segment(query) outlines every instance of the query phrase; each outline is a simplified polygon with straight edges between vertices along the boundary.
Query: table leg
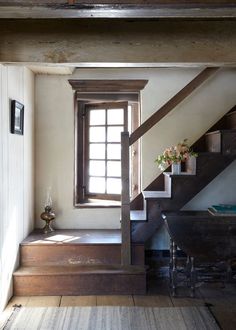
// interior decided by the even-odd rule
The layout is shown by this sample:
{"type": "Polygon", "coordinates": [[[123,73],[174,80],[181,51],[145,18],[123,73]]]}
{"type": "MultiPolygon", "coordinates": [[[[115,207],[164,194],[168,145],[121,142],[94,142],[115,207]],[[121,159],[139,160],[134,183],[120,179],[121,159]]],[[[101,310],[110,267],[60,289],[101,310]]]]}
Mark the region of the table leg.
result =
{"type": "Polygon", "coordinates": [[[190,278],[190,279],[191,295],[190,293],[191,297],[195,297],[195,293],[196,277],[196,272],[194,262],[194,257],[190,257],[191,263],[190,278]]]}

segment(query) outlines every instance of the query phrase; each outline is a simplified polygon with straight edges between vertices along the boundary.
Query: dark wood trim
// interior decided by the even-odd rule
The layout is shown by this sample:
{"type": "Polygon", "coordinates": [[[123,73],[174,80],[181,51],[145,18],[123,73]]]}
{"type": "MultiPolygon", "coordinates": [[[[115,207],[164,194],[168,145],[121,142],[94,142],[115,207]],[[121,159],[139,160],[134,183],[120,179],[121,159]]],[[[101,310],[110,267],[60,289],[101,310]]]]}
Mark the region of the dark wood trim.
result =
{"type": "Polygon", "coordinates": [[[129,190],[130,192],[129,171],[129,132],[122,132],[121,137],[121,173],[122,183],[121,206],[121,231],[122,235],[121,254],[121,259],[122,265],[131,265],[131,237],[130,226],[131,228],[130,219],[130,197],[129,190]]]}
{"type": "MultiPolygon", "coordinates": [[[[139,194],[141,185],[140,180],[140,141],[136,141],[131,147],[131,157],[132,157],[131,161],[131,165],[132,167],[130,173],[131,171],[131,178],[130,176],[131,184],[131,199],[135,198],[138,194],[139,194]]],[[[139,127],[140,123],[140,104],[138,103],[132,103],[132,109],[133,115],[131,116],[132,118],[132,128],[130,133],[134,131],[139,127]]]]}
{"type": "MultiPolygon", "coordinates": [[[[88,157],[85,146],[85,142],[81,142],[86,139],[85,111],[85,106],[96,108],[103,108],[105,105],[113,103],[115,108],[121,104],[127,108],[129,101],[134,110],[135,118],[132,119],[136,122],[132,123],[132,130],[137,129],[139,122],[139,108],[138,103],[140,100],[140,92],[123,93],[110,93],[106,94],[103,89],[103,93],[76,92],[74,96],[75,108],[75,168],[74,191],[74,206],[77,207],[87,207],[85,208],[93,207],[93,202],[90,201],[91,199],[104,200],[104,205],[102,202],[98,205],[96,204],[94,207],[117,207],[116,201],[120,200],[120,195],[111,195],[110,201],[115,201],[114,205],[106,205],[107,196],[99,194],[86,194],[85,170],[87,169],[85,157],[88,159],[88,157]],[[109,102],[102,99],[108,96],[109,102]],[[117,102],[115,98],[122,99],[117,102]],[[79,157],[77,163],[76,157],[79,157]],[[93,99],[89,99],[91,95],[93,99]],[[101,100],[97,100],[100,96],[101,100]],[[80,99],[81,95],[83,99],[80,99]]],[[[140,189],[139,184],[139,180],[138,169],[135,172],[135,177],[136,189],[134,197],[140,189]]],[[[138,153],[136,153],[135,162],[139,167],[139,159],[138,153]]],[[[125,130],[129,129],[125,126],[125,130]]],[[[138,150],[137,143],[136,149],[138,150]]]]}
{"type": "Polygon", "coordinates": [[[84,92],[91,93],[96,93],[100,92],[104,94],[104,91],[108,92],[119,93],[136,93],[143,89],[146,85],[148,81],[149,80],[94,80],[85,80],[72,79],[68,80],[73,89],[79,92],[86,93],[84,92]]]}
{"type": "MultiPolygon", "coordinates": [[[[89,175],[88,171],[89,167],[89,158],[88,141],[89,143],[88,133],[89,117],[88,119],[90,109],[111,109],[115,109],[118,107],[124,109],[124,131],[127,131],[128,127],[128,122],[127,124],[128,116],[128,102],[107,102],[91,103],[87,103],[83,101],[78,101],[78,96],[76,91],[75,96],[75,102],[78,103],[78,107],[75,107],[75,118],[77,119],[75,122],[75,133],[76,149],[77,161],[75,158],[75,181],[74,206],[79,207],[84,203],[88,206],[91,199],[104,200],[104,207],[108,207],[107,206],[105,201],[120,201],[121,196],[120,194],[94,193],[90,193],[88,190],[88,181],[89,175]]],[[[103,207],[100,203],[99,207],[103,207]]],[[[122,126],[120,125],[113,125],[116,126],[122,126]]],[[[105,178],[107,177],[105,174],[105,178]]]]}
{"type": "Polygon", "coordinates": [[[142,124],[138,129],[131,134],[130,139],[130,146],[145,134],[145,133],[155,125],[171,111],[186,98],[196,89],[212,75],[220,68],[218,67],[208,67],[199,74],[189,83],[181,90],[168,101],[142,124]]]}
{"type": "Polygon", "coordinates": [[[119,93],[108,93],[110,94],[104,93],[77,93],[77,99],[79,100],[83,100],[89,103],[90,102],[120,102],[124,101],[139,102],[139,94],[138,92],[136,93],[123,93],[125,94],[119,93]]]}
{"type": "Polygon", "coordinates": [[[84,200],[84,175],[83,177],[84,169],[84,126],[83,115],[85,104],[83,101],[77,102],[76,99],[76,92],[75,95],[75,133],[74,131],[75,137],[75,176],[74,187],[74,206],[80,201],[84,200]]]}

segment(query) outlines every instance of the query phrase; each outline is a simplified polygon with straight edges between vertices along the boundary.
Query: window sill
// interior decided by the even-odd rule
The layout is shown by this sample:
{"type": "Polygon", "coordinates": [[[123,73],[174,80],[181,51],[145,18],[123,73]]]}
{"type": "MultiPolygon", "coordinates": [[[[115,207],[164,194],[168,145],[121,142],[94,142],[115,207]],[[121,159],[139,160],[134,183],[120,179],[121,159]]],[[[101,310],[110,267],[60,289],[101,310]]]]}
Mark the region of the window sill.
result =
{"type": "Polygon", "coordinates": [[[121,203],[120,201],[106,200],[90,199],[86,202],[82,203],[78,203],[73,206],[76,208],[119,208],[121,207],[121,203]]]}

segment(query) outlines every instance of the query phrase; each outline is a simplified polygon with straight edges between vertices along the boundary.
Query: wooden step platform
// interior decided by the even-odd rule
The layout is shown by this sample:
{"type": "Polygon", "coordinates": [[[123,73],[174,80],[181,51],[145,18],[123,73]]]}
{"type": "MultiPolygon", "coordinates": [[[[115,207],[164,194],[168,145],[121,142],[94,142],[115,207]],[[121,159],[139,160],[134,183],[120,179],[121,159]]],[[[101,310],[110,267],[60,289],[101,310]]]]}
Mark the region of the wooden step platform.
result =
{"type": "MultiPolygon", "coordinates": [[[[36,230],[23,241],[20,246],[20,252],[21,266],[61,266],[78,265],[85,264],[83,265],[117,264],[121,264],[121,234],[120,230],[57,230],[49,234],[42,234],[41,230],[36,230]]],[[[144,265],[144,244],[132,244],[132,261],[134,265],[144,265]]]]}
{"type": "Polygon", "coordinates": [[[121,266],[121,235],[120,230],[57,230],[49,234],[43,234],[41,230],[36,230],[23,241],[20,246],[20,267],[13,275],[14,291],[14,295],[78,295],[111,294],[144,294],[146,291],[146,277],[144,251],[144,244],[132,244],[132,261],[133,265],[125,268],[121,266]]]}
{"type": "Polygon", "coordinates": [[[20,267],[14,274],[14,295],[19,296],[50,295],[83,295],[136,294],[144,294],[146,291],[146,276],[144,267],[136,266],[132,266],[128,268],[123,268],[119,265],[92,265],[88,266],[84,265],[78,266],[55,266],[33,267],[20,267]]]}

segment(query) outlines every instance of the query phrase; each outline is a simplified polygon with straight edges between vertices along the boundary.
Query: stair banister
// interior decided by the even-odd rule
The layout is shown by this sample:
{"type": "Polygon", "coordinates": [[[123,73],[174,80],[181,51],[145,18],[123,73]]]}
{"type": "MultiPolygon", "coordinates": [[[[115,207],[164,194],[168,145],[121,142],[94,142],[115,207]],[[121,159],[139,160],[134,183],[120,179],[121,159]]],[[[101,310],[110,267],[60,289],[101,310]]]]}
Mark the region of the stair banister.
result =
{"type": "Polygon", "coordinates": [[[207,67],[196,76],[190,82],[168,101],[141,125],[129,136],[129,132],[121,132],[121,179],[122,183],[121,204],[121,230],[122,234],[121,257],[121,263],[124,265],[131,265],[131,245],[130,222],[130,198],[129,175],[130,170],[129,157],[129,146],[131,146],[154,126],[171,111],[212,75],[220,68],[218,67],[207,67]]]}
{"type": "Polygon", "coordinates": [[[220,67],[207,67],[202,71],[195,77],[183,88],[169,100],[159,109],[144,122],[130,135],[130,146],[143,136],[147,132],[154,126],[171,111],[179,104],[206,80],[217,71],[220,67]]]}

